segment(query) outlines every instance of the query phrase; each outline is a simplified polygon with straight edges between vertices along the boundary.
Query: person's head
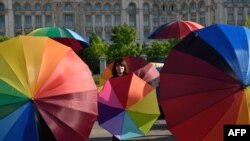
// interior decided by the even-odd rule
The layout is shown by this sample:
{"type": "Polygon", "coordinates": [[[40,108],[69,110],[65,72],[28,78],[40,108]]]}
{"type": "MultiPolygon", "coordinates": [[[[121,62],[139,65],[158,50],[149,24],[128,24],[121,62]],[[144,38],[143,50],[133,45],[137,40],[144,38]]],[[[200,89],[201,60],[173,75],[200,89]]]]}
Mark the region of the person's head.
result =
{"type": "Polygon", "coordinates": [[[123,58],[118,58],[114,60],[114,62],[112,70],[113,77],[117,77],[125,75],[128,73],[128,68],[126,62],[123,58]]]}

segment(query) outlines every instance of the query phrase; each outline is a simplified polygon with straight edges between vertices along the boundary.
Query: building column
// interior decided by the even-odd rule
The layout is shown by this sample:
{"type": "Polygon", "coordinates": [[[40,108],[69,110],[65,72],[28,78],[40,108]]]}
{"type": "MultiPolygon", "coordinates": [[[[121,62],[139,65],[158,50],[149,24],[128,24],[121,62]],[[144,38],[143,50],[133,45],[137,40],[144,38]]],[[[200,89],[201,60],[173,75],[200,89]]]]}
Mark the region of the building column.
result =
{"type": "Polygon", "coordinates": [[[138,39],[141,40],[139,41],[144,40],[144,32],[143,17],[143,0],[139,0],[138,7],[139,12],[138,13],[138,17],[136,22],[138,22],[137,27],[138,35],[138,39]]]}
{"type": "Polygon", "coordinates": [[[5,22],[5,27],[6,31],[5,29],[5,33],[8,37],[12,37],[14,36],[14,15],[12,6],[13,4],[12,5],[12,0],[6,0],[4,5],[6,6],[5,22]],[[13,24],[11,24],[12,22],[13,24]]]}
{"type": "Polygon", "coordinates": [[[128,0],[121,0],[121,22],[122,26],[127,20],[128,22],[127,13],[127,5],[126,1],[128,0]]]}

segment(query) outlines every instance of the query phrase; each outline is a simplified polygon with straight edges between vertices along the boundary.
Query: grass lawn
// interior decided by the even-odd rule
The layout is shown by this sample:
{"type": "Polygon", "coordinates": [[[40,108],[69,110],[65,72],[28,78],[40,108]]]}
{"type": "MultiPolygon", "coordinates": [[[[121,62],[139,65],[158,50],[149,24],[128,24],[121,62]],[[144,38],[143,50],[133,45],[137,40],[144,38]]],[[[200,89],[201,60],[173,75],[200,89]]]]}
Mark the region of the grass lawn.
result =
{"type": "Polygon", "coordinates": [[[94,74],[93,77],[94,80],[96,85],[98,86],[100,81],[99,77],[100,79],[100,75],[98,74],[94,74]]]}

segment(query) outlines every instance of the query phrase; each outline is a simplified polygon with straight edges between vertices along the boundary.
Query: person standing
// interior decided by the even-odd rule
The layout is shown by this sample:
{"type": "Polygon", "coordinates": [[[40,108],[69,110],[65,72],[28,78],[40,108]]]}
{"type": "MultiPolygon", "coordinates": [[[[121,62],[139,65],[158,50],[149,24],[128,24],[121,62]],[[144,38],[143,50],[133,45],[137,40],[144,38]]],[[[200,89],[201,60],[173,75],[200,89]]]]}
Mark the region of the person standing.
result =
{"type": "MultiPolygon", "coordinates": [[[[112,78],[120,77],[128,74],[128,70],[129,72],[128,67],[126,61],[122,58],[116,58],[114,61],[114,63],[112,69],[112,76],[113,74],[112,78]]],[[[113,135],[112,137],[112,141],[121,141],[113,135]]]]}

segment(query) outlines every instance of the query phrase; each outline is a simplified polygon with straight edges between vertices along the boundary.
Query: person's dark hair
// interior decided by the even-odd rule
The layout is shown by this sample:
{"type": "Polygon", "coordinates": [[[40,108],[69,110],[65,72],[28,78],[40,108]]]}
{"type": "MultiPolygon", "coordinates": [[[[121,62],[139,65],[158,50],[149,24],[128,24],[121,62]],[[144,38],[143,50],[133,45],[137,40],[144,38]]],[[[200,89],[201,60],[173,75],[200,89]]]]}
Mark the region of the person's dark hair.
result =
{"type": "Polygon", "coordinates": [[[117,77],[118,75],[116,69],[116,67],[117,65],[124,66],[124,73],[122,74],[126,75],[128,72],[129,71],[128,68],[126,61],[122,58],[116,58],[114,61],[112,69],[112,73],[113,77],[117,77]]]}

